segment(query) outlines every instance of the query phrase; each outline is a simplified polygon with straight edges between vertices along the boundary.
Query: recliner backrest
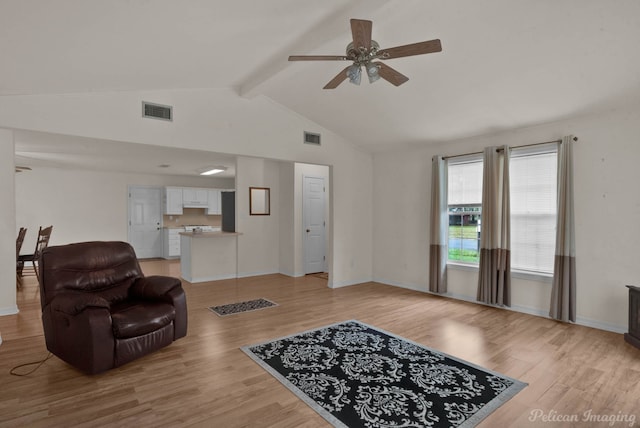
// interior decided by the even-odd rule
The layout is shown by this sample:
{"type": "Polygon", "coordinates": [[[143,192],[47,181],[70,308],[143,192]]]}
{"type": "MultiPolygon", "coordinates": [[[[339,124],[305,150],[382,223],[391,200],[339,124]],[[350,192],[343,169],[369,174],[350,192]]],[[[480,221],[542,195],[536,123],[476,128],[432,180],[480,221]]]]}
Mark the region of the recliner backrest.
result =
{"type": "Polygon", "coordinates": [[[42,277],[40,284],[42,309],[60,292],[69,291],[91,292],[99,295],[112,303],[127,299],[129,288],[137,278],[144,277],[133,249],[128,243],[111,241],[100,242],[96,241],[71,244],[62,246],[50,246],[44,249],[40,257],[40,270],[42,277]]]}

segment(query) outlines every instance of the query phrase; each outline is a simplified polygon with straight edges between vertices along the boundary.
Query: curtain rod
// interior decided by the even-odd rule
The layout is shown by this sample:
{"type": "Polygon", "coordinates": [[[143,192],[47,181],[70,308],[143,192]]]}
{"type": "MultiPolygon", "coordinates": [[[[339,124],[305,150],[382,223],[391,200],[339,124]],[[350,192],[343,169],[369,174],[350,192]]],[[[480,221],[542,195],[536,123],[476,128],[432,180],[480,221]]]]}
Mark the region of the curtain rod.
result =
{"type": "MultiPolygon", "coordinates": [[[[557,143],[561,143],[563,139],[560,139],[556,140],[544,142],[536,143],[514,146],[510,148],[518,148],[534,146],[548,144],[557,143]]],[[[483,150],[478,152],[473,152],[456,155],[446,156],[443,157],[444,160],[451,158],[461,157],[466,156],[481,154],[483,154],[483,150]]],[[[574,137],[573,139],[574,141],[578,141],[578,137],[574,137]]],[[[499,148],[498,151],[502,150],[503,149],[499,148]]]]}

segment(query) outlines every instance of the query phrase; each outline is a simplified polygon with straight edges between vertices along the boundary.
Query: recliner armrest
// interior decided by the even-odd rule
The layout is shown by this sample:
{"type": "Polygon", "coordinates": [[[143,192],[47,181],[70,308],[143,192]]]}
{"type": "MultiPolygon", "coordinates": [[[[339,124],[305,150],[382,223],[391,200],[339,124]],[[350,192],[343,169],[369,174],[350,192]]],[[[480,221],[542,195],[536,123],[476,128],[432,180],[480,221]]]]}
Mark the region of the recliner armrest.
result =
{"type": "Polygon", "coordinates": [[[87,308],[92,307],[104,308],[109,309],[110,306],[108,301],[103,298],[90,293],[72,292],[63,292],[56,295],[50,303],[51,310],[62,312],[66,314],[74,316],[80,313],[87,308]]]}
{"type": "Polygon", "coordinates": [[[181,282],[178,278],[166,276],[149,276],[136,279],[136,280],[130,289],[130,294],[138,298],[147,299],[173,300],[170,294],[171,291],[176,288],[181,287],[181,282]]]}
{"type": "Polygon", "coordinates": [[[180,279],[166,276],[149,276],[136,279],[134,283],[129,290],[130,297],[146,300],[157,300],[171,304],[175,308],[174,331],[174,340],[183,337],[187,334],[188,317],[187,313],[186,298],[180,279]]]}

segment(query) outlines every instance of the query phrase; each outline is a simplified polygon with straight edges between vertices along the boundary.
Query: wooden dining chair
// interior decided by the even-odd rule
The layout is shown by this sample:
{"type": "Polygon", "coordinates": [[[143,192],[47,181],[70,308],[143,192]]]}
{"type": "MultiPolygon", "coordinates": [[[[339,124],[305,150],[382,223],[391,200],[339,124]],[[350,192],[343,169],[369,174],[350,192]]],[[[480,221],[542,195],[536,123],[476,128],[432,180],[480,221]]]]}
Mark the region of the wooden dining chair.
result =
{"type": "Polygon", "coordinates": [[[44,228],[41,226],[39,230],[35,249],[33,254],[18,255],[18,264],[22,263],[22,267],[21,265],[19,275],[21,277],[25,276],[24,274],[25,262],[31,262],[31,267],[39,283],[40,282],[38,267],[38,263],[40,255],[42,252],[42,250],[48,246],[49,241],[52,231],[53,226],[51,226],[44,228]]]}
{"type": "Polygon", "coordinates": [[[16,265],[17,285],[18,289],[22,284],[21,278],[24,265],[24,262],[20,261],[19,256],[20,258],[20,253],[24,240],[27,230],[26,228],[21,227],[18,234],[16,241],[16,265]]]}

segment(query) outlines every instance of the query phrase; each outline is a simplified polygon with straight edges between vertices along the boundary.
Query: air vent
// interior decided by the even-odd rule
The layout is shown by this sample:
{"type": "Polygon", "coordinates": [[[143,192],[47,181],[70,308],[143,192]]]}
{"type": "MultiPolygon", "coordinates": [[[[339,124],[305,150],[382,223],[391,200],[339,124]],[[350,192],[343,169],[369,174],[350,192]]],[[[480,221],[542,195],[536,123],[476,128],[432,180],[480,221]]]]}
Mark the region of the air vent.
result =
{"type": "Polygon", "coordinates": [[[173,118],[172,113],[172,107],[170,106],[163,105],[145,102],[143,100],[142,105],[142,113],[143,117],[150,118],[172,121],[173,118]]]}
{"type": "Polygon", "coordinates": [[[318,147],[321,143],[321,138],[320,134],[311,133],[306,131],[304,133],[304,143],[307,144],[318,145],[318,147]]]}

